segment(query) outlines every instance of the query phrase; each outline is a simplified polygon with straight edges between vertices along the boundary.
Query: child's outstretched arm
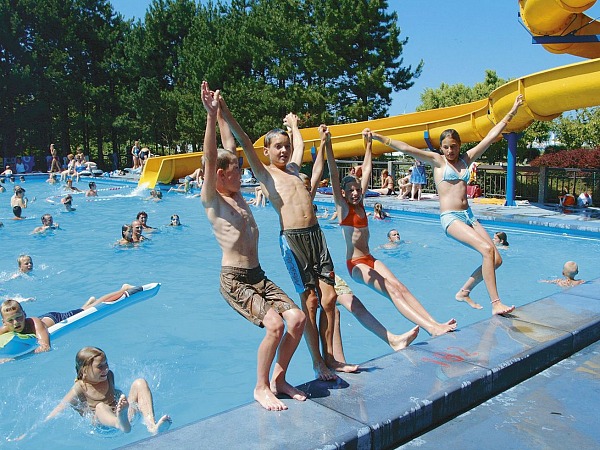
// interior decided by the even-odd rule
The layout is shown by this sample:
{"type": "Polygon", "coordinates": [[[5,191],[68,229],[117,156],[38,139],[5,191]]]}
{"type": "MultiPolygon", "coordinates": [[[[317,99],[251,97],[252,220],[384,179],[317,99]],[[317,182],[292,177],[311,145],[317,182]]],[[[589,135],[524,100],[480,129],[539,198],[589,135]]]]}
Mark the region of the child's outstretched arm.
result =
{"type": "Polygon", "coordinates": [[[217,120],[219,127],[220,135],[223,148],[233,153],[236,153],[236,143],[235,138],[227,122],[223,117],[221,108],[219,108],[217,112],[217,120]]]}
{"type": "Polygon", "coordinates": [[[216,174],[217,156],[216,133],[216,119],[219,101],[219,91],[211,92],[208,84],[205,80],[202,84],[201,93],[202,102],[207,112],[207,118],[204,142],[205,175],[204,184],[201,193],[201,199],[205,209],[212,205],[217,196],[216,188],[217,172],[216,174]]]}
{"type": "Polygon", "coordinates": [[[291,134],[292,144],[293,145],[292,154],[290,161],[292,164],[296,164],[300,168],[301,168],[304,151],[304,143],[302,135],[299,130],[298,125],[298,119],[297,115],[293,113],[289,113],[284,119],[284,123],[288,129],[291,134]]]}
{"type": "MultiPolygon", "coordinates": [[[[326,143],[327,141],[321,140],[313,165],[311,180],[311,189],[310,193],[312,199],[314,199],[320,182],[324,167],[324,158],[326,143]]],[[[322,125],[318,128],[323,127],[327,128],[326,125],[322,125]]]]}
{"type": "Polygon", "coordinates": [[[431,165],[435,165],[436,156],[439,157],[437,153],[427,150],[419,149],[408,144],[402,141],[392,139],[375,132],[371,132],[372,136],[372,139],[380,142],[396,151],[400,151],[416,158],[431,165]]]}
{"type": "Polygon", "coordinates": [[[265,180],[267,173],[264,165],[257,155],[252,142],[248,136],[233,116],[226,103],[222,95],[219,100],[219,104],[223,118],[229,126],[231,131],[235,137],[241,144],[245,155],[256,178],[260,181],[265,180]]]}
{"type": "Polygon", "coordinates": [[[331,143],[331,136],[328,127],[323,125],[318,129],[321,137],[321,142],[325,144],[328,165],[330,173],[330,177],[333,195],[336,207],[337,218],[340,220],[344,218],[342,209],[346,202],[342,196],[340,178],[331,143]]]}
{"type": "Polygon", "coordinates": [[[364,196],[368,188],[369,181],[371,177],[372,171],[372,142],[373,136],[371,131],[369,128],[365,128],[362,133],[365,145],[365,154],[363,162],[362,167],[363,172],[361,180],[361,187],[364,196]]]}
{"type": "Polygon", "coordinates": [[[469,159],[468,163],[472,162],[480,157],[498,137],[516,114],[519,108],[523,103],[523,95],[521,94],[516,97],[513,105],[511,109],[501,121],[493,127],[479,144],[466,152],[469,159]]]}

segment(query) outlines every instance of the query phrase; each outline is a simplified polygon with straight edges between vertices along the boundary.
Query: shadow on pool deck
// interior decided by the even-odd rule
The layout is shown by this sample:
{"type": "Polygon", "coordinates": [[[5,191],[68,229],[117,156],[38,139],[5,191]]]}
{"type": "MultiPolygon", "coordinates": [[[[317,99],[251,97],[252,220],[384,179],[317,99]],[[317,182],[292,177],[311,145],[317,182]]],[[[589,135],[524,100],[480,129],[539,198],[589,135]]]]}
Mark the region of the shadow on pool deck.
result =
{"type": "MultiPolygon", "coordinates": [[[[493,317],[448,334],[425,341],[398,352],[371,360],[361,365],[361,373],[344,374],[334,383],[315,381],[299,386],[310,395],[306,403],[284,400],[289,409],[283,412],[267,412],[254,402],[133,444],[126,448],[187,448],[302,449],[309,448],[376,449],[391,448],[405,443],[531,377],[600,339],[600,278],[519,307],[510,317],[493,317]]],[[[569,215],[531,205],[508,208],[496,205],[472,204],[475,215],[485,220],[526,223],[571,230],[600,231],[600,220],[575,214],[569,215]]],[[[404,202],[384,199],[386,209],[401,210],[406,207],[408,211],[437,215],[438,201],[404,202]]],[[[488,444],[488,430],[480,428],[478,432],[463,437],[475,442],[475,449],[488,444]]],[[[511,448],[536,448],[522,438],[511,434],[511,448]]],[[[431,432],[436,447],[446,446],[446,439],[431,432]]],[[[589,383],[574,391],[581,396],[586,396],[589,383]]],[[[570,446],[567,435],[562,442],[555,442],[559,447],[570,446]]],[[[507,449],[505,441],[496,443],[507,449]]],[[[495,425],[488,425],[491,433],[495,425]]]]}

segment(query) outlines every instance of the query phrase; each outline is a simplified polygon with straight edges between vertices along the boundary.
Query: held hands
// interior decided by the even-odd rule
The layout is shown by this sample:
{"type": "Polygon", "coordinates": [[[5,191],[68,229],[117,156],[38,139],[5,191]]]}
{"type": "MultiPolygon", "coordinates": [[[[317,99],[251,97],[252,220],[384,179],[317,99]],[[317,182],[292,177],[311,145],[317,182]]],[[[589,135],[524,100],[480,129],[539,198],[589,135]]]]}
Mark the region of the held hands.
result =
{"type": "Polygon", "coordinates": [[[371,143],[373,138],[373,134],[370,129],[371,128],[365,128],[362,132],[363,140],[364,138],[365,143],[371,143]]]}
{"type": "Polygon", "coordinates": [[[516,98],[512,108],[511,107],[510,113],[515,114],[520,106],[522,106],[524,101],[524,98],[522,94],[519,94],[516,98]]]}
{"type": "Polygon", "coordinates": [[[203,104],[208,114],[213,116],[217,114],[219,104],[220,92],[219,90],[212,92],[207,81],[202,81],[201,96],[203,104]]]}
{"type": "Polygon", "coordinates": [[[329,129],[326,124],[321,124],[318,128],[319,133],[321,140],[321,142],[329,142],[331,139],[331,135],[329,129]]]}
{"type": "Polygon", "coordinates": [[[298,118],[296,114],[292,113],[288,113],[285,117],[283,121],[284,126],[289,130],[287,131],[291,131],[291,129],[299,127],[298,126],[298,118]]]}

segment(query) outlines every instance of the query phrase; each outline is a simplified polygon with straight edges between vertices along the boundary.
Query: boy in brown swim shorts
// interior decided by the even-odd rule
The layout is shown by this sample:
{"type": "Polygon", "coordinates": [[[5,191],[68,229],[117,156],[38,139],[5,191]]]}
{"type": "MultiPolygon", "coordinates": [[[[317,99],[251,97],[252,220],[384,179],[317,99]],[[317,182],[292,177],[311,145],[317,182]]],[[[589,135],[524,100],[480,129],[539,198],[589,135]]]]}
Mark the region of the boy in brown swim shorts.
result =
{"type": "MultiPolygon", "coordinates": [[[[254,398],[267,410],[280,411],[288,408],[276,395],[285,394],[298,401],[306,401],[306,395],[288,383],[285,378],[289,363],[301,339],[306,319],[304,313],[274,284],[267,279],[259,265],[258,256],[258,229],[250,208],[240,192],[241,182],[240,170],[236,154],[227,150],[217,150],[216,139],[216,125],[219,114],[219,91],[211,92],[207,82],[203,82],[201,97],[208,116],[204,141],[205,177],[201,195],[201,199],[215,236],[222,250],[221,292],[231,306],[250,321],[265,328],[266,334],[258,349],[257,360],[257,381],[254,391],[254,398]],[[277,353],[277,358],[271,379],[269,380],[270,369],[277,353]]],[[[219,127],[223,140],[231,138],[231,131],[224,121],[219,120],[219,127]]]]}

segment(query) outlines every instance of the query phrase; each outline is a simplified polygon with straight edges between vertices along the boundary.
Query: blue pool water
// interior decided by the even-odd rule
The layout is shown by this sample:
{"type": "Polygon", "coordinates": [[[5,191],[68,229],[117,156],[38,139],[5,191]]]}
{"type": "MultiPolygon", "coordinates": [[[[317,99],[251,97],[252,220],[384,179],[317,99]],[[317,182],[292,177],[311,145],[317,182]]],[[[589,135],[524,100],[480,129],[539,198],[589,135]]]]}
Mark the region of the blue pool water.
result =
{"type": "MultiPolygon", "coordinates": [[[[198,198],[170,193],[160,202],[147,201],[148,193],[109,181],[97,183],[101,190],[99,199],[88,202],[83,195],[74,195],[75,213],[65,213],[54,196],[61,194],[61,188],[30,180],[24,184],[28,199],[37,198],[24,213],[26,220],[13,221],[8,192],[0,195],[0,219],[5,225],[0,231],[3,257],[0,261],[0,298],[36,298],[23,306],[30,316],[53,310],[64,311],[80,306],[91,295],[97,296],[119,288],[123,283],[142,284],[159,281],[163,286],[157,296],[53,341],[53,351],[0,365],[4,392],[0,398],[1,448],[113,448],[147,437],[144,425],[137,423],[130,434],[100,434],[86,421],[70,410],[49,424],[40,423],[73,384],[75,354],[82,346],[93,345],[105,350],[118,387],[126,391],[136,377],[146,377],[153,391],[157,416],[171,414],[174,428],[251,401],[255,379],[256,349],[264,332],[241,318],[224,303],[217,288],[221,256],[198,198]],[[122,224],[133,220],[141,209],[149,214],[148,224],[160,229],[138,248],[115,248],[122,224]],[[30,234],[46,212],[51,213],[62,229],[42,236],[30,234]],[[16,257],[23,252],[33,256],[34,275],[11,279],[17,268],[16,257]],[[166,226],[172,213],[179,214],[184,225],[180,230],[166,226]],[[23,441],[7,443],[5,438],[18,436],[33,426],[37,427],[23,441]]],[[[445,237],[436,217],[394,214],[390,222],[371,222],[371,240],[375,255],[386,263],[439,321],[455,317],[460,327],[487,318],[491,312],[483,283],[472,293],[486,308],[479,312],[453,300],[456,291],[480,261],[476,253],[445,237]],[[398,228],[405,243],[395,251],[375,249],[391,227],[398,228]]],[[[504,264],[498,271],[499,290],[504,303],[520,305],[558,291],[558,287],[538,280],[560,276],[563,263],[571,258],[579,263],[581,279],[600,277],[597,262],[600,240],[592,236],[572,236],[529,228],[505,226],[511,246],[502,252],[504,264]]],[[[278,223],[275,212],[270,207],[252,209],[261,230],[260,251],[262,266],[270,277],[290,293],[294,291],[278,251],[278,223]]],[[[360,363],[391,351],[386,345],[368,332],[347,312],[342,310],[342,331],[347,360],[360,363]]],[[[392,304],[363,286],[348,282],[374,315],[394,332],[401,333],[413,326],[396,311],[392,304]]],[[[305,342],[301,343],[289,369],[289,381],[295,385],[314,379],[305,342]]],[[[338,226],[323,219],[321,223],[340,274],[346,277],[343,240],[338,226]]],[[[88,184],[83,179],[77,186],[82,189],[88,184]]],[[[487,228],[490,233],[500,230],[496,226],[487,228]]],[[[429,338],[423,331],[418,340],[429,338]]]]}

